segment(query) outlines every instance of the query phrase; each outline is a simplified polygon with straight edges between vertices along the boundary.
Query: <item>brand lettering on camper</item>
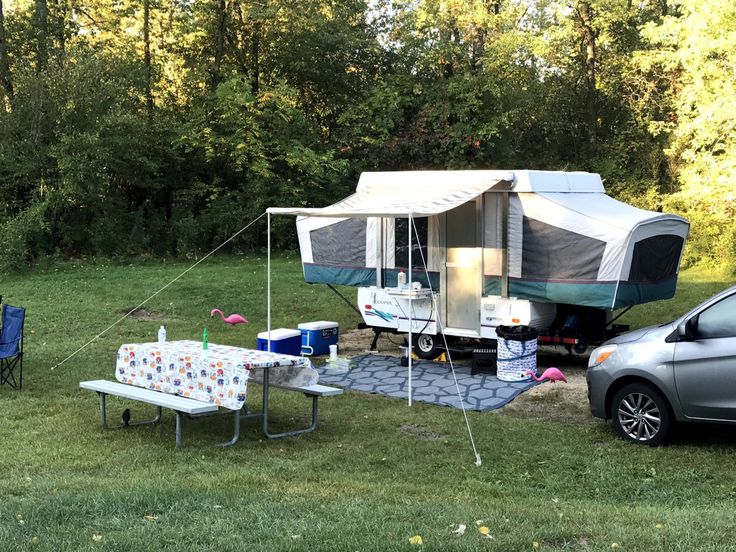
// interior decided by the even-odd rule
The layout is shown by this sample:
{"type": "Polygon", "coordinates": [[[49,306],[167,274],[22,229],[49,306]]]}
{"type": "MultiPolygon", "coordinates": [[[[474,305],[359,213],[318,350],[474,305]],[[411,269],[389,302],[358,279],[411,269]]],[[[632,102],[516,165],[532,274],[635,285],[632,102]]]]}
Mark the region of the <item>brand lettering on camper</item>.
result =
{"type": "Polygon", "coordinates": [[[365,316],[375,316],[387,322],[393,321],[394,316],[390,313],[388,313],[374,309],[372,305],[365,305],[365,316]]]}

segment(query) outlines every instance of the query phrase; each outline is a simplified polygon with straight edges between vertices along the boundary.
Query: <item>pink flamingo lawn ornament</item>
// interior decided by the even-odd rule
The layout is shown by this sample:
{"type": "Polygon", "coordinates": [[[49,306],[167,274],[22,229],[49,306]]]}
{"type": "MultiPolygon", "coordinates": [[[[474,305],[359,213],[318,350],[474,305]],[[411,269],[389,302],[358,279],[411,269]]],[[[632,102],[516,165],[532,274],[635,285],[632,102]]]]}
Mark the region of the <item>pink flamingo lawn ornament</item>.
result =
{"type": "Polygon", "coordinates": [[[567,380],[565,376],[558,368],[554,367],[550,367],[543,372],[541,376],[537,376],[536,373],[530,370],[528,370],[525,372],[535,380],[535,381],[540,382],[549,380],[553,383],[560,381],[567,383],[567,380]]]}
{"type": "Polygon", "coordinates": [[[225,317],[223,312],[219,309],[215,308],[211,310],[210,315],[213,318],[215,314],[219,314],[222,320],[226,323],[232,325],[241,324],[245,324],[249,321],[241,315],[236,313],[230,314],[229,316],[225,317]]]}

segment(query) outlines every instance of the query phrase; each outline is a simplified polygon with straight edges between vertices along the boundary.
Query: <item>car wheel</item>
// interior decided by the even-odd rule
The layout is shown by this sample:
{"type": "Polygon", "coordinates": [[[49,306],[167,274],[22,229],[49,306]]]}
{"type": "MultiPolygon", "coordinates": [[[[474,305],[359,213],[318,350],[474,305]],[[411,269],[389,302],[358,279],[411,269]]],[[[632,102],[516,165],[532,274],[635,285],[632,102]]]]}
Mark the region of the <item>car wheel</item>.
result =
{"type": "Polygon", "coordinates": [[[426,334],[420,334],[416,339],[413,349],[419,358],[424,359],[431,360],[437,357],[440,353],[440,349],[438,343],[439,336],[437,336],[426,334]]]}
{"type": "Polygon", "coordinates": [[[624,387],[615,395],[612,405],[612,413],[614,428],[623,438],[638,444],[654,446],[661,444],[669,434],[672,424],[672,419],[667,401],[657,389],[650,385],[642,383],[634,383],[624,387]]]}

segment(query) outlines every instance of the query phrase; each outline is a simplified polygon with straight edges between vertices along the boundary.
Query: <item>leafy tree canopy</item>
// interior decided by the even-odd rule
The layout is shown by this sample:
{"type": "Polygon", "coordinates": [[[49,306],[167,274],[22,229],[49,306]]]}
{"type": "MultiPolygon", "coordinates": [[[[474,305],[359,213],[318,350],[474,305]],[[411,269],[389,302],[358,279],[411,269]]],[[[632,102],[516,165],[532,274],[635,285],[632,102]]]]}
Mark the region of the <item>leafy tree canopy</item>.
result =
{"type": "MultiPolygon", "coordinates": [[[[736,146],[735,131],[736,6],[731,1],[657,0],[363,0],[0,0],[0,231],[11,243],[0,256],[4,266],[20,266],[44,254],[197,254],[221,242],[270,205],[324,205],[349,193],[362,170],[497,168],[587,170],[602,173],[610,193],[645,208],[675,211],[692,220],[692,232],[686,262],[736,267],[736,146]]],[[[290,247],[295,243],[291,221],[282,220],[277,246],[290,247]]],[[[255,233],[232,244],[233,250],[260,247],[263,238],[255,233]]]]}

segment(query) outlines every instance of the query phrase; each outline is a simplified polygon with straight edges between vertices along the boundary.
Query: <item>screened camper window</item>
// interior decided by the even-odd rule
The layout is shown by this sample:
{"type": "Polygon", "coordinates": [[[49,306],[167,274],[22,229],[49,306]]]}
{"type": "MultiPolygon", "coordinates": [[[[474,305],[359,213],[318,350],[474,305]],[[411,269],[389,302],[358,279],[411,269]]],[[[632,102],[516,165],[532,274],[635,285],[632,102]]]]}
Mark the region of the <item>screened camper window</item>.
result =
{"type": "Polygon", "coordinates": [[[681,236],[669,235],[659,235],[650,237],[637,242],[634,247],[630,272],[629,281],[644,282],[657,282],[676,274],[680,256],[685,241],[681,236]]]}
{"type": "MultiPolygon", "coordinates": [[[[416,235],[412,230],[412,262],[413,268],[422,268],[422,255],[426,262],[428,258],[427,253],[428,217],[412,218],[416,231],[416,235]],[[419,243],[417,243],[417,235],[418,233],[419,243]]],[[[408,267],[408,240],[409,218],[395,218],[395,266],[403,268],[408,267]]]]}
{"type": "Polygon", "coordinates": [[[606,242],[544,223],[524,216],[523,221],[522,259],[522,277],[543,279],[596,280],[600,267],[606,242]]]}
{"type": "Polygon", "coordinates": [[[313,261],[318,264],[342,266],[366,266],[366,219],[347,219],[340,222],[310,231],[310,236],[312,248],[313,261]]]}

